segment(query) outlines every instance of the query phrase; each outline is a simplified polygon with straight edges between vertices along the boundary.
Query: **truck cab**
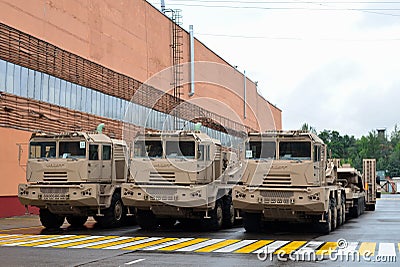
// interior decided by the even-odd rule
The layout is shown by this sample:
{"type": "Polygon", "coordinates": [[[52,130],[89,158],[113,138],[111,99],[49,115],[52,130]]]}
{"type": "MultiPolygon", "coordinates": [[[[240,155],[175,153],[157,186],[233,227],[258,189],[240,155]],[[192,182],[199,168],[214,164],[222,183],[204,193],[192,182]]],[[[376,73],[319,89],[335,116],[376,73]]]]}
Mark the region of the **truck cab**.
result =
{"type": "Polygon", "coordinates": [[[300,131],[271,131],[260,133],[249,133],[245,148],[246,167],[241,182],[233,188],[233,198],[234,206],[242,211],[245,229],[250,232],[261,231],[265,226],[280,222],[314,222],[322,232],[329,232],[339,224],[343,223],[344,213],[343,209],[344,195],[343,191],[337,184],[334,164],[327,159],[326,146],[320,138],[312,133],[300,131]]]}
{"type": "Polygon", "coordinates": [[[123,141],[113,139],[102,133],[69,132],[58,134],[46,134],[34,133],[30,139],[29,148],[29,158],[27,163],[26,174],[27,184],[19,184],[19,199],[22,204],[35,206],[40,208],[40,217],[43,225],[47,227],[60,227],[66,216],[69,223],[75,226],[84,224],[88,216],[94,216],[97,221],[104,226],[110,226],[119,224],[121,219],[124,215],[124,209],[120,195],[120,184],[127,181],[128,168],[126,160],[127,156],[127,147],[123,141]]]}
{"type": "Polygon", "coordinates": [[[130,167],[130,177],[128,183],[122,185],[122,200],[126,206],[136,208],[137,222],[143,229],[153,229],[161,225],[174,224],[177,220],[201,220],[205,227],[216,229],[220,228],[223,223],[233,225],[234,214],[229,185],[230,180],[237,179],[235,167],[239,164],[235,153],[222,147],[220,142],[199,131],[179,131],[175,132],[148,132],[136,138],[133,147],[133,156],[130,167]]]}

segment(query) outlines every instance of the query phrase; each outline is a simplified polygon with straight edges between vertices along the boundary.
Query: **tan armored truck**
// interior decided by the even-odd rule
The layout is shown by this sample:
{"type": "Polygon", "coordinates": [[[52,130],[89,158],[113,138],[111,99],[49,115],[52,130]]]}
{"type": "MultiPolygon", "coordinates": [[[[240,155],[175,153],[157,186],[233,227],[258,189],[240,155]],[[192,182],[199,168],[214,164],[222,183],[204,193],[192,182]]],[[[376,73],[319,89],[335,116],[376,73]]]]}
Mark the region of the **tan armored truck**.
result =
{"type": "Polygon", "coordinates": [[[200,221],[203,228],[212,230],[216,230],[222,227],[229,227],[233,225],[235,217],[231,194],[231,186],[240,178],[240,162],[236,153],[221,146],[220,142],[199,131],[178,131],[176,132],[149,132],[138,136],[134,143],[130,171],[131,175],[130,180],[122,185],[122,200],[132,215],[134,209],[136,209],[136,220],[140,227],[147,230],[156,228],[160,226],[169,227],[173,226],[177,220],[181,222],[195,220],[200,221]]]}
{"type": "Polygon", "coordinates": [[[84,224],[89,216],[94,216],[95,220],[103,227],[112,227],[120,225],[126,217],[126,209],[122,202],[120,185],[127,180],[128,172],[127,155],[127,147],[123,141],[112,139],[101,133],[68,132],[59,134],[32,134],[29,146],[29,157],[26,169],[27,184],[20,184],[18,191],[19,200],[24,205],[32,205],[40,208],[40,220],[43,226],[50,228],[58,228],[63,224],[65,217],[72,226],[80,226],[84,224]]]}
{"type": "Polygon", "coordinates": [[[346,213],[351,217],[355,218],[364,213],[365,209],[365,205],[366,193],[364,189],[364,183],[362,175],[357,169],[353,168],[350,164],[346,164],[340,165],[338,160],[338,167],[337,171],[338,175],[338,181],[345,187],[346,199],[346,213]]]}
{"type": "Polygon", "coordinates": [[[327,160],[326,146],[318,136],[312,133],[301,131],[273,131],[260,133],[249,133],[248,139],[245,145],[246,168],[239,184],[234,186],[232,196],[235,209],[240,209],[243,216],[244,228],[249,232],[256,232],[277,222],[314,223],[317,230],[323,233],[328,233],[344,222],[345,198],[344,189],[337,183],[336,168],[331,160],[327,160]]]}

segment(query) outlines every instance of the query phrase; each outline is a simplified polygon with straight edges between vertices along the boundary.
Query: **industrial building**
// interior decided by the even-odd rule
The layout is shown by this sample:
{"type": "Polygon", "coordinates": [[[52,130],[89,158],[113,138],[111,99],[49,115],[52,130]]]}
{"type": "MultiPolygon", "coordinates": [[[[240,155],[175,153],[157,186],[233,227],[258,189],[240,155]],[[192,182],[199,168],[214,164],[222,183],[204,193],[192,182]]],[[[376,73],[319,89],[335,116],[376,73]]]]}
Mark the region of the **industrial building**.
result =
{"type": "Polygon", "coordinates": [[[181,15],[178,11],[162,12],[143,0],[104,1],[90,0],[31,0],[1,0],[0,5],[0,157],[0,217],[25,214],[26,209],[18,202],[17,185],[25,182],[25,164],[28,157],[28,143],[32,132],[57,132],[77,130],[84,131],[94,130],[99,123],[106,123],[105,133],[120,139],[124,123],[131,125],[134,130],[143,127],[160,130],[161,125],[170,114],[176,116],[181,124],[201,122],[210,135],[219,139],[231,131],[262,131],[282,128],[281,111],[258,94],[256,84],[211,50],[191,34],[179,26],[181,15]],[[153,83],[149,86],[143,84],[155,75],[166,69],[170,69],[173,76],[170,89],[159,88],[153,83]],[[192,62],[211,62],[223,68],[209,71],[211,81],[223,77],[224,86],[206,82],[201,67],[193,70],[192,62]],[[134,117],[126,117],[124,111],[139,88],[141,92],[134,97],[134,117]],[[203,82],[194,84],[193,74],[203,77],[203,82]],[[189,63],[192,74],[178,64],[189,63]],[[151,119],[143,120],[144,114],[149,114],[149,110],[154,111],[151,119]],[[179,114],[172,112],[180,105],[179,114]],[[225,108],[215,103],[223,103],[225,108]]]}

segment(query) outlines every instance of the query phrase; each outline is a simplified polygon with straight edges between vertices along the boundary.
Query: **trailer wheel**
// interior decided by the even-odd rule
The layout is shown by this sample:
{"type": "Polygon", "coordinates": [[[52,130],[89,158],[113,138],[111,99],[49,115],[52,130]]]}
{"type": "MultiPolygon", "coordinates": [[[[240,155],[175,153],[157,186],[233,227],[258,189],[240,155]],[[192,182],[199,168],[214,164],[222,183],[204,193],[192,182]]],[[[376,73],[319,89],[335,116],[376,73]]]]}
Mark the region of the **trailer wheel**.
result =
{"type": "Polygon", "coordinates": [[[235,212],[231,196],[226,196],[223,200],[223,227],[227,228],[231,228],[234,224],[235,220],[235,212]]]}
{"type": "Polygon", "coordinates": [[[367,210],[370,211],[375,211],[376,206],[374,205],[376,204],[371,204],[367,205],[367,210]]]}
{"type": "Polygon", "coordinates": [[[262,228],[261,214],[259,213],[251,213],[245,212],[243,216],[243,225],[246,231],[250,233],[261,232],[262,228]]]}
{"type": "Polygon", "coordinates": [[[154,214],[151,210],[137,210],[136,216],[136,220],[139,226],[144,230],[154,230],[159,227],[158,226],[157,220],[155,215],[154,214]]]}
{"type": "Polygon", "coordinates": [[[101,227],[106,228],[108,228],[117,227],[121,225],[126,215],[125,210],[125,208],[122,202],[121,197],[119,192],[115,192],[112,197],[110,207],[104,210],[103,212],[104,216],[94,216],[94,219],[99,223],[101,227]]]}
{"type": "Polygon", "coordinates": [[[67,216],[66,219],[69,224],[73,227],[79,227],[83,226],[86,222],[88,218],[87,216],[67,216]]]}
{"type": "Polygon", "coordinates": [[[361,214],[363,214],[364,213],[366,209],[366,204],[364,196],[361,200],[361,214]]]}
{"type": "Polygon", "coordinates": [[[376,198],[381,198],[381,192],[376,192],[376,198]]]}
{"type": "Polygon", "coordinates": [[[223,219],[223,210],[221,200],[217,200],[215,206],[215,207],[209,214],[209,216],[212,218],[202,218],[201,221],[202,228],[205,230],[211,230],[213,231],[218,230],[222,227],[223,219]]]}
{"type": "Polygon", "coordinates": [[[47,228],[58,228],[64,223],[65,217],[60,215],[55,214],[51,212],[47,209],[40,209],[39,214],[40,220],[43,226],[47,228]]]}

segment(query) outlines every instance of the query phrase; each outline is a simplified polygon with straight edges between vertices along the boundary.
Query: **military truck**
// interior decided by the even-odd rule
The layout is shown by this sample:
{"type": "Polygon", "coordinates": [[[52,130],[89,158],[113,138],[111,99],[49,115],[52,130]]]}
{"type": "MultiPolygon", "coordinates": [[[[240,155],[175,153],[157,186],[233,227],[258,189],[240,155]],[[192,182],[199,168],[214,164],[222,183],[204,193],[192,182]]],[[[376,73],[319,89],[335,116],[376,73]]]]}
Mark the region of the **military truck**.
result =
{"type": "Polygon", "coordinates": [[[313,133],[301,131],[271,131],[259,133],[249,133],[245,146],[246,167],[241,180],[238,185],[234,186],[232,195],[234,207],[240,210],[243,217],[243,224],[247,232],[257,232],[274,225],[278,222],[299,223],[313,223],[318,231],[327,234],[338,226],[344,223],[345,197],[344,189],[337,181],[336,167],[331,160],[327,160],[327,149],[323,141],[313,133]]]}
{"type": "Polygon", "coordinates": [[[64,223],[64,219],[73,226],[82,226],[90,215],[103,227],[110,227],[119,226],[126,218],[126,210],[121,199],[121,184],[127,181],[128,171],[128,164],[125,158],[129,159],[127,147],[123,141],[110,138],[99,130],[98,132],[69,132],[57,134],[32,133],[29,145],[29,158],[27,163],[26,174],[27,184],[20,184],[18,191],[19,200],[24,205],[32,205],[40,208],[40,220],[43,226],[50,228],[58,228],[64,223]]]}
{"type": "Polygon", "coordinates": [[[349,164],[340,165],[340,162],[338,162],[338,167],[337,171],[338,175],[338,181],[345,187],[346,199],[346,214],[351,217],[355,218],[359,216],[364,213],[365,207],[366,193],[364,189],[365,186],[362,174],[358,170],[354,168],[349,164]]]}
{"type": "Polygon", "coordinates": [[[128,215],[136,213],[136,219],[139,226],[144,230],[154,229],[160,226],[169,227],[173,226],[177,220],[184,223],[198,221],[204,229],[217,230],[223,227],[232,227],[235,219],[231,193],[231,186],[240,178],[240,162],[236,152],[221,146],[220,142],[199,131],[177,131],[175,132],[147,132],[136,137],[133,147],[133,156],[131,160],[130,171],[131,175],[128,182],[122,185],[122,200],[130,212],[128,215]]]}

